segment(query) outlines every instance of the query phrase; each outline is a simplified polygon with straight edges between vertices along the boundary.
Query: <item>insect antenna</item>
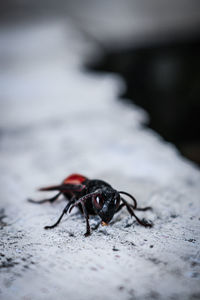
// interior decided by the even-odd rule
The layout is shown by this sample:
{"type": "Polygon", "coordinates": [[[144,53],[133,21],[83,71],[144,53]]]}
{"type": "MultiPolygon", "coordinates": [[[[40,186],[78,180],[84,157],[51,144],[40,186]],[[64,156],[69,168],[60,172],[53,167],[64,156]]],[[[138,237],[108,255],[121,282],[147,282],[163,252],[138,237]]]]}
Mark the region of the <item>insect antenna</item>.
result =
{"type": "Polygon", "coordinates": [[[117,193],[123,194],[128,196],[133,200],[134,204],[134,207],[136,210],[137,206],[137,202],[135,198],[130,194],[126,192],[122,191],[120,191],[117,193]]]}
{"type": "Polygon", "coordinates": [[[69,211],[69,213],[71,212],[74,207],[79,205],[80,204],[84,204],[87,199],[93,197],[93,196],[97,196],[101,194],[98,192],[93,192],[91,193],[86,195],[78,199],[71,207],[69,211]]]}

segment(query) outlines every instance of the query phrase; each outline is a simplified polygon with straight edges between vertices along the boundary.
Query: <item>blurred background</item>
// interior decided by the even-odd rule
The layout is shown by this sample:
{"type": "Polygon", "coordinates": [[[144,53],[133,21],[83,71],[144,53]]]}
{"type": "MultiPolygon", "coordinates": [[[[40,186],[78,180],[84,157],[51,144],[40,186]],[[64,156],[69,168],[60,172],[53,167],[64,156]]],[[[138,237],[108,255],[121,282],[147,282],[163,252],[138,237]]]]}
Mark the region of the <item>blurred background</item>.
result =
{"type": "MultiPolygon", "coordinates": [[[[0,27],[4,28],[19,24],[25,27],[29,22],[40,22],[46,18],[68,18],[83,35],[97,45],[98,50],[88,57],[85,66],[85,70],[103,72],[119,73],[125,79],[125,88],[120,101],[131,101],[146,110],[149,114],[149,122],[145,125],[152,128],[168,141],[174,143],[184,156],[200,164],[200,124],[199,120],[200,114],[200,2],[196,0],[175,0],[165,1],[153,0],[149,1],[141,0],[104,0],[100,1],[96,0],[36,1],[14,0],[1,1],[0,8],[0,27]]],[[[5,64],[5,53],[1,58],[1,69],[5,64]]]]}

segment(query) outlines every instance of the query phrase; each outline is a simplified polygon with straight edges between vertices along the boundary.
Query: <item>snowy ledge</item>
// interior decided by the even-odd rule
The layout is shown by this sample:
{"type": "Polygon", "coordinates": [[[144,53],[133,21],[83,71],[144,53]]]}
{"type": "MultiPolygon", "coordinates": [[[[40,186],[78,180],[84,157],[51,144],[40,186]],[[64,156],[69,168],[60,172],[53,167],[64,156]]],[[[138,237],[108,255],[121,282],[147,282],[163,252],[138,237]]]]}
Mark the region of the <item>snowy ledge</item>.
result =
{"type": "MultiPolygon", "coordinates": [[[[0,187],[1,193],[0,238],[0,299],[71,299],[75,300],[112,299],[200,299],[200,293],[200,172],[194,165],[181,157],[174,146],[165,142],[155,132],[141,127],[148,117],[144,111],[136,107],[125,105],[116,99],[124,86],[121,78],[106,74],[102,75],[83,72],[81,66],[94,47],[74,30],[70,22],[62,21],[5,28],[0,30],[0,57],[2,64],[0,71],[0,128],[1,132],[0,149],[0,187]],[[85,224],[84,219],[75,213],[66,216],[60,226],[51,231],[44,231],[43,226],[52,223],[59,215],[66,203],[61,200],[52,205],[35,206],[25,201],[30,196],[40,199],[44,194],[35,192],[36,188],[48,184],[60,183],[64,177],[73,172],[83,173],[92,178],[99,178],[108,181],[117,189],[123,189],[133,194],[141,205],[152,205],[153,212],[139,213],[140,217],[144,217],[154,222],[154,227],[150,229],[140,227],[131,219],[126,211],[122,211],[106,229],[100,227],[88,238],[84,238],[85,224]]],[[[91,218],[91,224],[95,225],[96,220],[91,218]]]]}

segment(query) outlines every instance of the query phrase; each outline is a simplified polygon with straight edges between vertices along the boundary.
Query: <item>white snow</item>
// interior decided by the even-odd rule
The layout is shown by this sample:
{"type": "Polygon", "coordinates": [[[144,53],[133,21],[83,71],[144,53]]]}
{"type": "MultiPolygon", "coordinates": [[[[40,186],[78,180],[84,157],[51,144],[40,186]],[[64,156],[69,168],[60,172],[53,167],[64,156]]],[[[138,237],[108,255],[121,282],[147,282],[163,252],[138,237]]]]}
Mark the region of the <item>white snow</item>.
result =
{"type": "MultiPolygon", "coordinates": [[[[165,142],[158,134],[141,126],[149,120],[146,112],[135,106],[123,103],[118,100],[119,93],[125,88],[121,78],[107,74],[96,74],[83,71],[81,67],[83,63],[92,53],[94,46],[82,38],[69,21],[63,20],[3,28],[0,31],[0,163],[1,171],[0,175],[1,207],[7,217],[0,219],[1,230],[0,261],[0,299],[71,299],[76,300],[107,299],[200,299],[200,221],[199,188],[200,172],[196,166],[182,157],[173,145],[165,142]],[[51,205],[34,205],[26,202],[26,197],[43,198],[45,193],[34,191],[41,186],[60,183],[68,174],[76,172],[82,173],[91,178],[100,178],[108,181],[117,189],[132,193],[137,199],[140,206],[151,205],[154,212],[137,213],[141,217],[148,218],[154,222],[154,228],[148,229],[138,226],[129,216],[127,211],[122,211],[107,228],[100,227],[88,238],[84,238],[85,220],[74,212],[64,218],[59,227],[51,231],[45,231],[42,227],[55,221],[66,204],[62,199],[51,205]]],[[[91,218],[91,224],[95,225],[96,219],[91,218]]]]}

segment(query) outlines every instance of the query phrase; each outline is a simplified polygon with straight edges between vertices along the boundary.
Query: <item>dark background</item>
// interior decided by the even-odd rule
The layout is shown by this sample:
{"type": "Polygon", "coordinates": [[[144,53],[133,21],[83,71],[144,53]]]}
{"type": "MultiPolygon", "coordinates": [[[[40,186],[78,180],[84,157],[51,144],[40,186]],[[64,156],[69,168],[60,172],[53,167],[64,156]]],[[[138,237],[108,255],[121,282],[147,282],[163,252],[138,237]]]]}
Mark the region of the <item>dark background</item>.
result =
{"type": "Polygon", "coordinates": [[[150,115],[149,126],[159,133],[168,141],[174,142],[183,155],[200,164],[200,124],[199,120],[200,106],[200,1],[170,1],[138,1],[119,0],[99,1],[95,0],[75,1],[37,1],[9,0],[0,3],[0,10],[1,26],[10,23],[28,22],[34,19],[40,19],[47,16],[53,18],[58,15],[71,19],[84,35],[97,44],[100,50],[88,60],[85,68],[93,71],[114,72],[123,76],[126,84],[126,90],[120,98],[125,101],[130,101],[144,108],[150,115]]]}

